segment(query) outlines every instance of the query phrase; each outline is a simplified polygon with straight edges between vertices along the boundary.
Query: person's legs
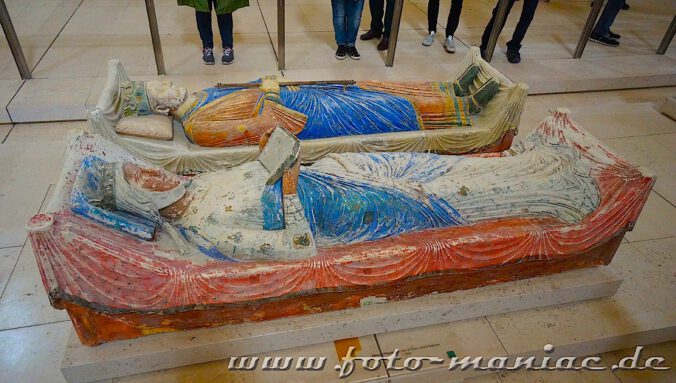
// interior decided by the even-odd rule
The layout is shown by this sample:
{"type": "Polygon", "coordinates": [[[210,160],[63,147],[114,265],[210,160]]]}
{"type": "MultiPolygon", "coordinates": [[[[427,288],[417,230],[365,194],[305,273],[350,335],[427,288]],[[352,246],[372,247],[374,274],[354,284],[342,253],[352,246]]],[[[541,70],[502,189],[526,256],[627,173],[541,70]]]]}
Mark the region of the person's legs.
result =
{"type": "Polygon", "coordinates": [[[383,34],[384,38],[389,39],[389,36],[391,31],[393,15],[394,12],[395,0],[387,0],[386,3],[384,21],[384,32],[383,34]]]}
{"type": "Polygon", "coordinates": [[[336,43],[338,46],[343,45],[347,45],[348,40],[347,33],[346,14],[346,10],[347,2],[352,0],[331,0],[333,17],[333,24],[335,36],[336,43]]]}
{"type": "Polygon", "coordinates": [[[439,10],[439,0],[429,0],[428,3],[427,13],[428,21],[428,32],[436,32],[436,28],[439,10]]]}
{"type": "Polygon", "coordinates": [[[346,33],[347,37],[347,55],[352,59],[359,60],[361,56],[355,46],[357,36],[361,20],[361,16],[364,4],[364,0],[346,0],[346,19],[347,29],[346,33]]]}
{"type": "MultiPolygon", "coordinates": [[[[482,52],[487,49],[488,41],[494,25],[497,12],[499,4],[499,1],[494,8],[492,14],[492,16],[488,24],[485,29],[483,34],[480,48],[482,52]]],[[[509,0],[507,8],[506,17],[508,16],[515,1],[516,0],[509,0]]],[[[502,26],[504,28],[504,22],[502,26]]],[[[501,27],[500,33],[502,29],[501,27]]]]}
{"type": "Polygon", "coordinates": [[[364,4],[364,0],[347,0],[345,9],[346,19],[346,45],[349,47],[355,47],[356,39],[360,25],[362,12],[364,4]]]}
{"type": "Polygon", "coordinates": [[[384,4],[384,0],[369,0],[369,8],[371,16],[370,31],[377,32],[375,33],[381,34],[383,30],[383,20],[384,4]]]}
{"type": "Polygon", "coordinates": [[[446,37],[453,36],[458,27],[462,6],[463,0],[452,0],[449,14],[446,26],[446,37]]]}
{"type": "Polygon", "coordinates": [[[204,48],[213,49],[213,34],[211,24],[211,0],[209,3],[209,8],[210,12],[202,12],[196,11],[196,21],[199,34],[204,48]]]}
{"type": "Polygon", "coordinates": [[[217,15],[217,19],[223,48],[233,48],[233,18],[232,13],[217,15]]]}
{"type": "Polygon", "coordinates": [[[539,2],[539,0],[524,0],[523,7],[521,15],[514,32],[511,40],[507,44],[508,50],[514,52],[520,52],[521,44],[530,25],[532,21],[539,2]]]}
{"type": "Polygon", "coordinates": [[[608,35],[610,30],[610,27],[613,23],[617,15],[621,9],[624,3],[624,0],[608,0],[608,2],[605,6],[603,11],[597,22],[595,27],[592,33],[593,36],[604,37],[608,35]]]}

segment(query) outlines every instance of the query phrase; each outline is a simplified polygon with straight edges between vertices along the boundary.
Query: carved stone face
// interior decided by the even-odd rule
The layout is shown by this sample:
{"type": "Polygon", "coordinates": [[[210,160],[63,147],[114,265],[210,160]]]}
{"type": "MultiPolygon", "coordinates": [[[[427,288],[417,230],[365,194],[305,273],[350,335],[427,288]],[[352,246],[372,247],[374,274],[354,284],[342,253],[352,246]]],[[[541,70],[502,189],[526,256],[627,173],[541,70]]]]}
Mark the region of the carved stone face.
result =
{"type": "Polygon", "coordinates": [[[155,113],[162,114],[167,114],[177,109],[185,100],[187,96],[187,92],[185,88],[176,86],[169,81],[164,81],[154,80],[146,82],[146,88],[148,100],[151,108],[155,113]]]}
{"type": "Polygon", "coordinates": [[[181,181],[179,178],[168,173],[155,169],[145,168],[132,163],[125,163],[123,166],[124,175],[126,180],[138,187],[149,191],[162,192],[170,190],[180,185],[181,181]]]}

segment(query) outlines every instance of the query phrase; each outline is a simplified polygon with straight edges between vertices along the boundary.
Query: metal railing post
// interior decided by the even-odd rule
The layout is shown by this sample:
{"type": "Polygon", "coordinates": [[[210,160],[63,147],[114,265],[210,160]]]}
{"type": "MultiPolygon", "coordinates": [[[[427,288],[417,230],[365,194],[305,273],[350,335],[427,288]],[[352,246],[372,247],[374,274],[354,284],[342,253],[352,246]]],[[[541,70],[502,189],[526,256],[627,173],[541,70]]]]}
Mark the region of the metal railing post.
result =
{"type": "Polygon", "coordinates": [[[657,50],[657,54],[664,55],[670,44],[673,39],[676,32],[676,14],[672,19],[672,21],[659,46],[657,50]]]}
{"type": "Polygon", "coordinates": [[[507,14],[507,8],[510,0],[500,0],[498,4],[498,8],[486,49],[486,61],[490,62],[492,58],[497,42],[500,33],[505,23],[507,14]]]}
{"type": "Polygon", "coordinates": [[[154,4],[154,0],[145,0],[145,2],[151,36],[158,75],[165,75],[166,73],[163,56],[158,26],[156,13],[154,4]]]}
{"type": "Polygon", "coordinates": [[[390,33],[389,42],[386,60],[386,66],[391,67],[393,66],[397,43],[403,9],[404,0],[393,0],[395,3],[390,33]]]}
{"type": "Polygon", "coordinates": [[[599,15],[604,4],[604,0],[596,0],[591,8],[579,40],[573,55],[573,58],[577,59],[582,57],[585,48],[589,38],[593,30],[595,24],[599,15]]]}
{"type": "Polygon", "coordinates": [[[285,0],[278,0],[277,15],[278,52],[278,70],[285,70],[285,0]]]}
{"type": "Polygon", "coordinates": [[[12,54],[22,79],[32,79],[31,71],[27,63],[18,38],[4,0],[0,0],[0,22],[12,54]]]}

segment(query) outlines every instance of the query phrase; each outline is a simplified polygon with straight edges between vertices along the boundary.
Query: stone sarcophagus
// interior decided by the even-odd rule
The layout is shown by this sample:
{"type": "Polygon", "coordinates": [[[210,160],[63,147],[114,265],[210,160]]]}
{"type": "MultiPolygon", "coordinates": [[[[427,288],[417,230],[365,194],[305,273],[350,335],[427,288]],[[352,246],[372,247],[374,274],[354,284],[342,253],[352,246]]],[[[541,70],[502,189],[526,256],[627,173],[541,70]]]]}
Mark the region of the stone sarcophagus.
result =
{"type": "Polygon", "coordinates": [[[256,161],[222,170],[205,172],[191,178],[171,174],[136,157],[100,137],[87,134],[72,138],[62,177],[46,213],[34,216],[26,226],[52,306],[67,310],[82,342],[88,345],[146,335],[355,308],[365,299],[403,300],[437,292],[447,292],[610,263],[626,231],[632,229],[655,181],[653,176],[627,162],[570,120],[567,111],[557,111],[514,147],[500,153],[454,156],[419,153],[347,153],[330,155],[309,166],[300,166],[300,145],[291,134],[278,130],[263,138],[261,153],[256,161]]]}
{"type": "Polygon", "coordinates": [[[90,132],[100,135],[143,160],[177,173],[220,169],[255,160],[258,155],[258,141],[262,134],[277,126],[282,126],[301,140],[301,160],[311,163],[331,153],[358,152],[433,152],[447,154],[493,152],[508,149],[518,128],[528,88],[523,84],[515,84],[481,58],[478,48],[472,48],[452,77],[442,82],[339,81],[283,82],[273,78],[265,78],[251,83],[220,85],[190,94],[183,88],[166,81],[131,81],[119,61],[113,60],[108,64],[108,79],[97,105],[88,115],[90,132]]]}

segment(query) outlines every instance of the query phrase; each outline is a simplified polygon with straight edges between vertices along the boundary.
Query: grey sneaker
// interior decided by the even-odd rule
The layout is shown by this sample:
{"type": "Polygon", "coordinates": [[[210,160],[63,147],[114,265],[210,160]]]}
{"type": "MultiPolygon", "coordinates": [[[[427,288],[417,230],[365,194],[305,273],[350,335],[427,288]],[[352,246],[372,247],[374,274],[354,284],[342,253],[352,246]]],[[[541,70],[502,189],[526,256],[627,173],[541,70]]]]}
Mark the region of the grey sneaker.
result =
{"type": "Polygon", "coordinates": [[[422,44],[424,46],[430,46],[434,43],[435,39],[435,32],[429,32],[429,34],[423,39],[422,44]]]}
{"type": "Polygon", "coordinates": [[[445,40],[443,45],[446,52],[451,53],[455,53],[456,49],[454,42],[453,36],[448,36],[445,40]]]}
{"type": "Polygon", "coordinates": [[[231,64],[234,60],[234,51],[232,48],[226,47],[225,49],[224,47],[224,52],[221,60],[223,65],[227,65],[231,64]]]}
{"type": "Polygon", "coordinates": [[[216,62],[215,61],[212,48],[203,48],[203,57],[202,57],[204,64],[208,65],[212,65],[216,62]]]}

